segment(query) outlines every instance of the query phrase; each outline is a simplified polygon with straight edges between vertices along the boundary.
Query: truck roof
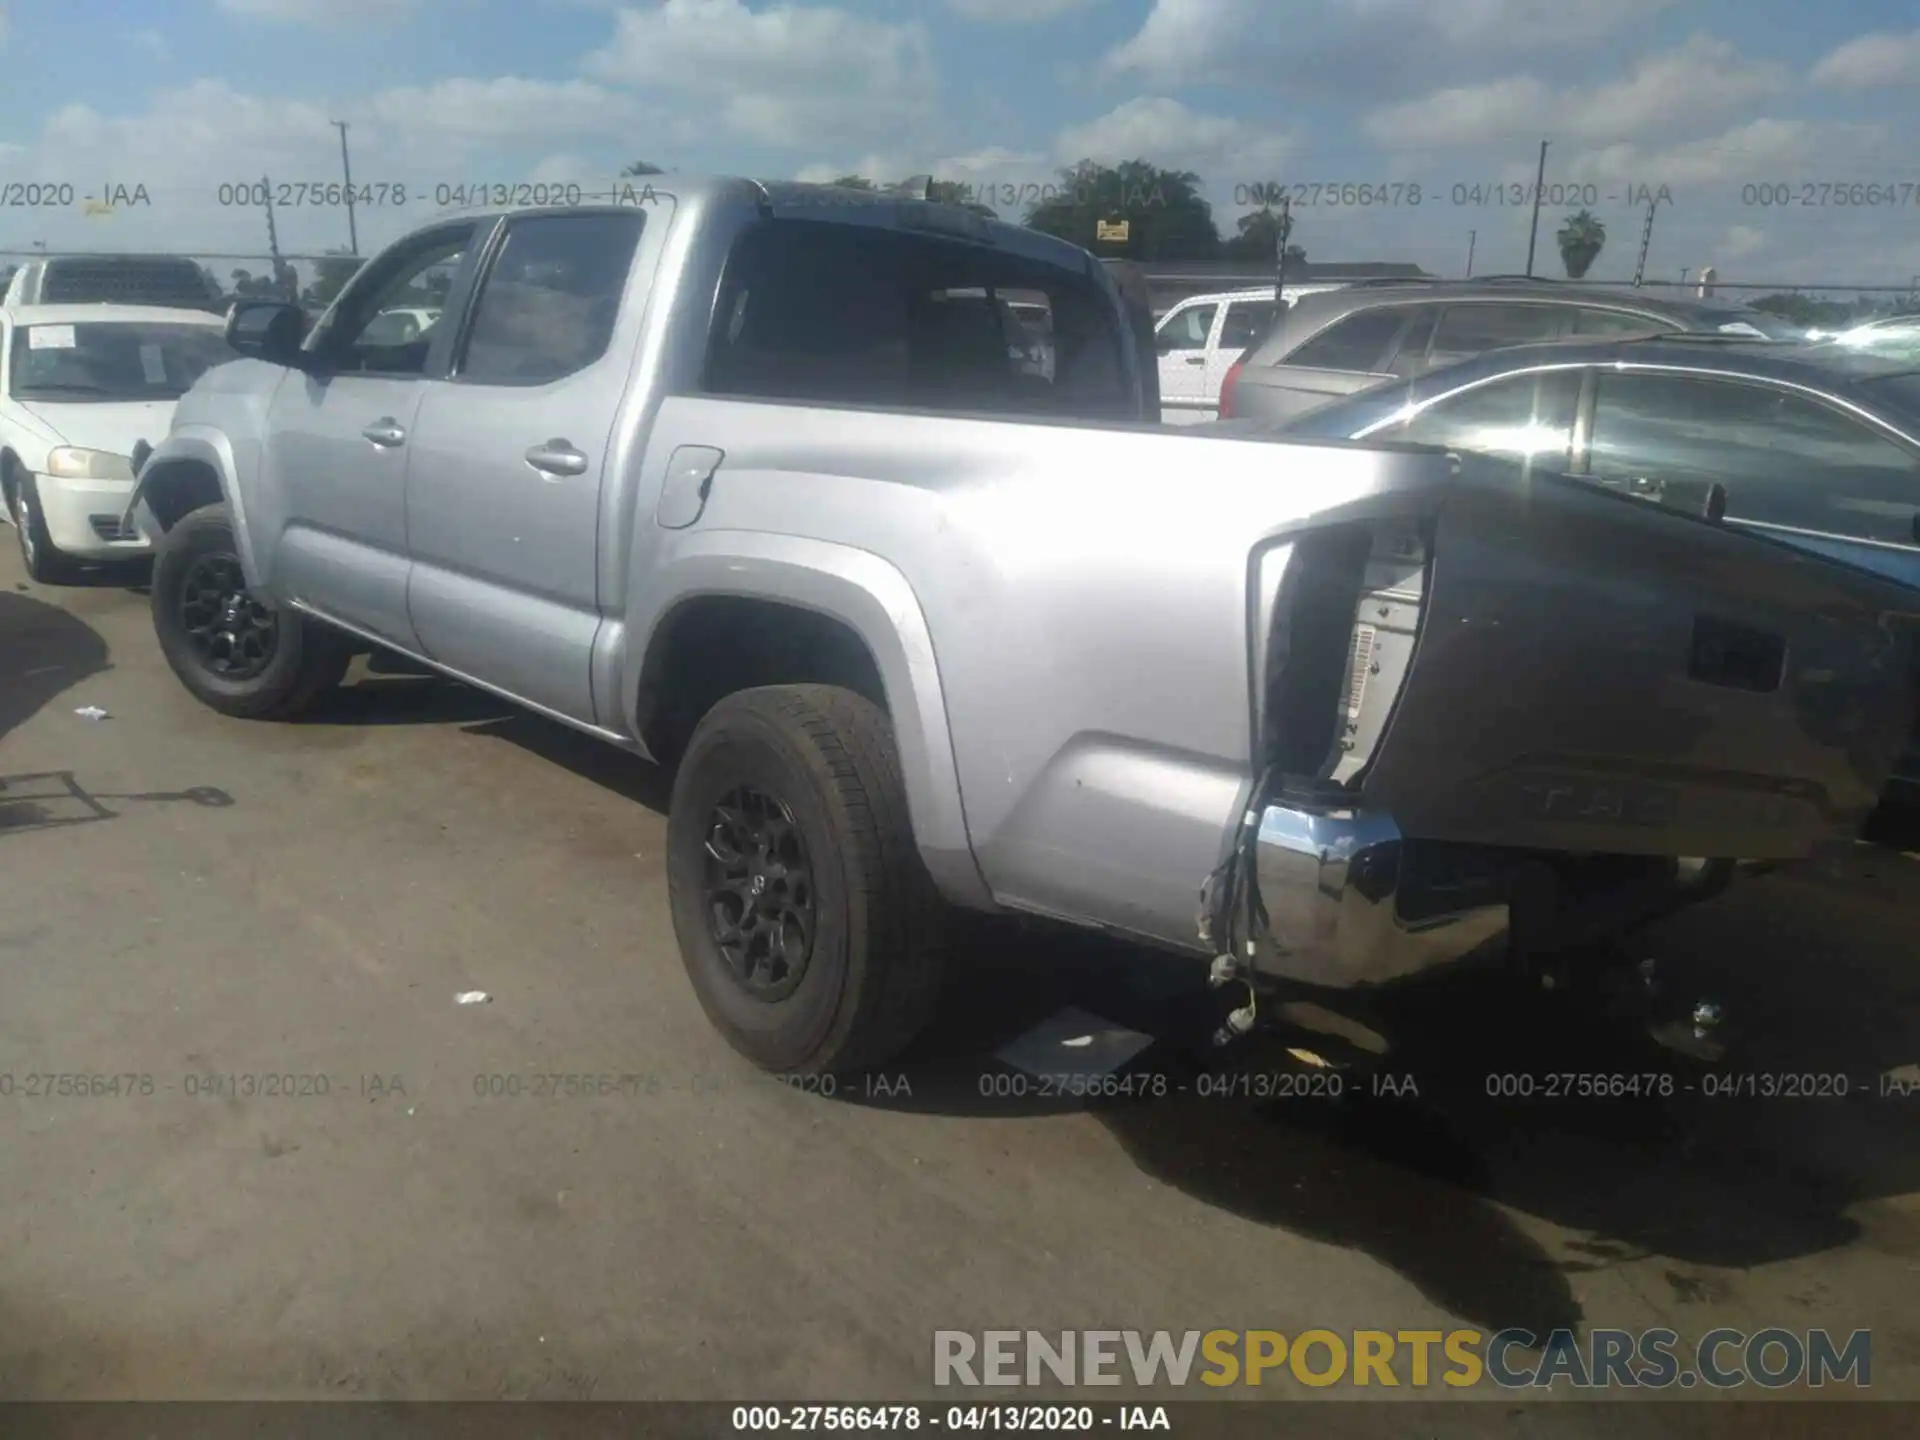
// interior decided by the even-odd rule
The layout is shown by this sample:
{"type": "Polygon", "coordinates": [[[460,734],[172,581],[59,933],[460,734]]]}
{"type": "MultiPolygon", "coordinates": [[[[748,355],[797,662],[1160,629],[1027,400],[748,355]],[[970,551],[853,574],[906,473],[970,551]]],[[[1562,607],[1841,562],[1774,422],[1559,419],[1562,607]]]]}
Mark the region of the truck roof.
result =
{"type": "Polygon", "coordinates": [[[482,204],[444,209],[437,218],[470,218],[490,221],[510,215],[569,213],[597,210],[618,211],[649,203],[649,197],[669,198],[677,205],[694,208],[730,202],[752,203],[773,218],[825,221],[941,235],[987,245],[1007,253],[1088,273],[1098,272],[1100,264],[1090,253],[1067,241],[1006,221],[989,219],[959,206],[926,199],[902,190],[869,190],[799,181],[757,179],[743,176],[675,174],[617,178],[601,189],[598,182],[581,188],[584,204],[516,207],[482,204]]]}

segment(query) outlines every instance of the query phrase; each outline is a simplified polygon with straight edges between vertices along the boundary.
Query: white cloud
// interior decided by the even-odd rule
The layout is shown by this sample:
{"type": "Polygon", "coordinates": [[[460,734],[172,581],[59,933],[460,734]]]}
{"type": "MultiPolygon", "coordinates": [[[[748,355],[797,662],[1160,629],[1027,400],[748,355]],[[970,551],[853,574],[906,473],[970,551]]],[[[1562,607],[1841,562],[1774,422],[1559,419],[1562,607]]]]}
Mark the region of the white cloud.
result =
{"type": "Polygon", "coordinates": [[[685,95],[692,104],[714,111],[729,131],[765,144],[785,147],[868,141],[930,113],[937,79],[925,27],[918,22],[895,24],[870,20],[837,8],[781,4],[755,11],[739,0],[666,0],[653,8],[620,10],[613,39],[584,62],[589,73],[612,84],[648,86],[685,95]]]}
{"type": "Polygon", "coordinates": [[[639,110],[632,98],[584,80],[554,81],[499,77],[491,79],[451,78],[423,87],[400,87],[380,93],[357,109],[374,123],[389,129],[398,137],[420,137],[434,146],[598,134],[633,121],[639,110]]]}
{"type": "Polygon", "coordinates": [[[1737,224],[1729,228],[1713,250],[1714,255],[1729,262],[1747,258],[1767,248],[1769,244],[1768,236],[1762,231],[1747,225],[1737,224]]]}
{"type": "Polygon", "coordinates": [[[1088,122],[1063,128],[1054,142],[1055,156],[1065,165],[1087,157],[1107,165],[1134,159],[1147,159],[1164,167],[1195,170],[1214,180],[1224,168],[1242,171],[1241,182],[1277,180],[1296,147],[1289,136],[1265,132],[1243,121],[1199,113],[1170,98],[1142,96],[1131,100],[1088,122]]]}
{"type": "Polygon", "coordinates": [[[413,8],[417,0],[217,0],[220,9],[238,17],[269,22],[308,26],[344,27],[368,21],[397,18],[413,8]]]}
{"type": "Polygon", "coordinates": [[[1157,0],[1137,32],[1106,55],[1102,63],[1110,73],[1135,75],[1164,86],[1228,83],[1270,84],[1279,76],[1339,87],[1349,83],[1397,86],[1404,78],[1433,72],[1434,63],[1468,64],[1483,54],[1576,47],[1629,27],[1672,5],[1676,0],[1338,0],[1318,7],[1282,6],[1274,0],[1157,0]]]}
{"type": "Polygon", "coordinates": [[[1564,136],[1576,142],[1600,143],[1697,130],[1787,86],[1789,77],[1778,64],[1744,59],[1729,42],[1697,34],[1675,51],[1643,57],[1625,76],[1599,85],[1556,92],[1537,79],[1523,75],[1437,91],[1422,98],[1380,109],[1366,116],[1361,127],[1375,143],[1400,151],[1425,151],[1472,146],[1535,136],[1564,136]]]}
{"type": "Polygon", "coordinates": [[[1036,24],[1053,20],[1070,12],[1087,8],[1094,0],[947,0],[948,7],[964,18],[980,23],[1006,25],[1036,24]]]}
{"type": "Polygon", "coordinates": [[[1814,67],[1811,77],[1816,83],[1845,88],[1862,88],[1920,84],[1920,29],[1909,33],[1880,32],[1860,36],[1842,45],[1826,56],[1814,67]]]}

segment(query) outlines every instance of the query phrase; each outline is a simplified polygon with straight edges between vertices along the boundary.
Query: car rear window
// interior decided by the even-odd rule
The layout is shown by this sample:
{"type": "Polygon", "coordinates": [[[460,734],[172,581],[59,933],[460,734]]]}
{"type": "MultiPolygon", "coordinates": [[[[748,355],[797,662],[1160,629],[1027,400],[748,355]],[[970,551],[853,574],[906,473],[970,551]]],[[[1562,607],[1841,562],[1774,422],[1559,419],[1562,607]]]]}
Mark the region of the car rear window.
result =
{"type": "Polygon", "coordinates": [[[710,335],[704,388],[715,393],[823,403],[1086,418],[1139,418],[1131,344],[1105,291],[1081,274],[964,242],[845,223],[772,219],[745,232],[728,261],[710,335]],[[1052,322],[1041,354],[1002,299],[1044,307],[1052,322]]]}

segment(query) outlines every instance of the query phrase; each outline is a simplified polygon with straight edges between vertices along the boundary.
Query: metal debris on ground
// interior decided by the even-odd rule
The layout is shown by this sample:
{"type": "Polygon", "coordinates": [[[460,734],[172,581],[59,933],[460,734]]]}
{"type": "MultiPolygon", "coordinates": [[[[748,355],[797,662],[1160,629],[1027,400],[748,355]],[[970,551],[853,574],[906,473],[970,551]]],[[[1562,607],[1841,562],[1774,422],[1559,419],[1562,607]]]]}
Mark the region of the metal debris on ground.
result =
{"type": "Polygon", "coordinates": [[[96,721],[110,718],[108,712],[97,706],[88,705],[76,708],[74,712],[80,718],[96,721]]]}
{"type": "Polygon", "coordinates": [[[463,1005],[471,1005],[491,1003],[492,998],[487,992],[476,990],[460,992],[456,995],[456,1004],[463,1005]]]}

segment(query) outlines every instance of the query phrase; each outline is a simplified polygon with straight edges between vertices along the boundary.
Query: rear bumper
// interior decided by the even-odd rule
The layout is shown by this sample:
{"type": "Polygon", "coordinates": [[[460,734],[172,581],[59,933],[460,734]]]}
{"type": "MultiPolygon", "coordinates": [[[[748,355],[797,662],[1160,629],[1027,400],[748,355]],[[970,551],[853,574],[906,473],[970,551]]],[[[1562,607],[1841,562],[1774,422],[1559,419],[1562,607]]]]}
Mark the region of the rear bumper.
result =
{"type": "Polygon", "coordinates": [[[1363,812],[1325,815],[1272,805],[1262,812],[1257,831],[1256,882],[1269,922],[1255,961],[1258,970],[1301,983],[1340,988],[1388,982],[1462,958],[1501,935],[1509,926],[1509,908],[1504,899],[1470,887],[1449,896],[1444,888],[1422,883],[1397,824],[1388,816],[1363,812]]]}

